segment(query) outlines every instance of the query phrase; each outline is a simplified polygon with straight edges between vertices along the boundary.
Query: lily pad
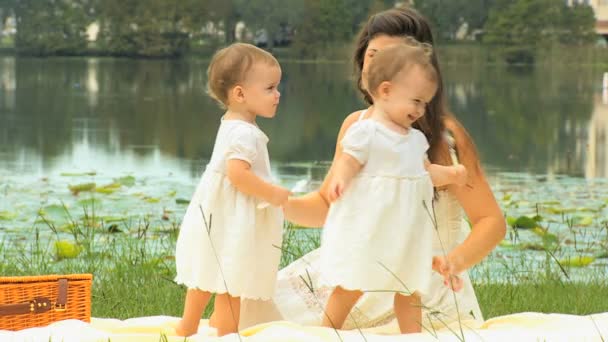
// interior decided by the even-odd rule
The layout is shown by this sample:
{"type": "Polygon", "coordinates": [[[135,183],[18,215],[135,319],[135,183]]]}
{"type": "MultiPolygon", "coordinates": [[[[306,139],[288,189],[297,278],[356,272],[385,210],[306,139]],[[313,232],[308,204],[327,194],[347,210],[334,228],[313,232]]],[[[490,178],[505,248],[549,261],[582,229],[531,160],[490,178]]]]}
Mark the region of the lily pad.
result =
{"type": "Polygon", "coordinates": [[[586,216],[578,215],[574,217],[574,224],[580,226],[585,226],[583,227],[589,226],[593,224],[594,217],[592,216],[586,216]]]}
{"type": "Polygon", "coordinates": [[[71,233],[75,231],[76,225],[72,223],[67,223],[62,225],[56,230],[66,233],[71,233]]]}
{"type": "Polygon", "coordinates": [[[93,197],[85,199],[81,200],[80,200],[77,202],[80,206],[88,209],[93,208],[97,208],[101,207],[102,203],[99,199],[93,197]]]}
{"type": "Polygon", "coordinates": [[[595,257],[591,256],[578,256],[576,257],[566,258],[559,261],[562,266],[579,267],[583,267],[587,266],[593,262],[594,260],[595,262],[595,257]]]}
{"type": "Polygon", "coordinates": [[[83,184],[69,185],[68,186],[69,190],[75,195],[77,195],[81,192],[89,192],[94,190],[97,184],[93,183],[81,183],[83,184]]]}
{"type": "Polygon", "coordinates": [[[57,223],[62,222],[69,220],[69,214],[67,208],[63,205],[55,204],[51,204],[40,209],[38,213],[45,219],[41,221],[44,222],[44,220],[53,222],[57,223]]]}
{"type": "Polygon", "coordinates": [[[106,223],[111,223],[122,222],[127,221],[128,218],[127,217],[119,216],[104,216],[99,218],[106,223]]]}
{"type": "Polygon", "coordinates": [[[0,220],[2,220],[9,221],[14,219],[17,217],[17,213],[8,211],[0,211],[0,220]]]}
{"type": "Polygon", "coordinates": [[[89,176],[95,176],[97,172],[93,171],[89,171],[91,172],[72,173],[68,172],[60,173],[60,176],[66,177],[70,177],[89,176]]]}
{"type": "Polygon", "coordinates": [[[542,244],[530,243],[525,243],[518,246],[518,248],[522,250],[545,251],[546,250],[545,246],[541,245],[542,244]]]}
{"type": "Polygon", "coordinates": [[[55,248],[57,259],[61,260],[62,259],[76,258],[80,253],[82,251],[82,247],[69,241],[65,240],[60,240],[55,242],[55,248]]]}
{"type": "Polygon", "coordinates": [[[499,243],[500,248],[501,247],[506,248],[512,248],[516,247],[516,245],[506,240],[504,240],[499,243]]]}
{"type": "Polygon", "coordinates": [[[120,189],[122,185],[119,183],[111,183],[101,187],[97,187],[95,190],[96,192],[104,194],[110,194],[115,192],[120,189]]]}
{"type": "Polygon", "coordinates": [[[189,204],[190,201],[186,199],[180,198],[176,198],[175,200],[176,204],[186,205],[189,204]]]}
{"type": "Polygon", "coordinates": [[[552,214],[562,214],[576,212],[577,209],[575,208],[571,208],[553,207],[549,207],[545,209],[552,214]]]}
{"type": "Polygon", "coordinates": [[[559,238],[554,234],[546,232],[542,237],[543,243],[547,246],[551,246],[559,244],[559,238]]]}
{"type": "Polygon", "coordinates": [[[131,176],[126,176],[122,177],[114,179],[114,182],[122,185],[127,187],[131,187],[135,185],[135,177],[131,176]]]}
{"type": "Polygon", "coordinates": [[[517,222],[517,218],[511,216],[507,216],[506,220],[508,225],[512,227],[515,226],[516,222],[517,222]]]}
{"type": "Polygon", "coordinates": [[[533,218],[526,216],[521,216],[516,219],[514,227],[516,227],[522,229],[531,229],[537,227],[538,225],[537,221],[533,218]]]}

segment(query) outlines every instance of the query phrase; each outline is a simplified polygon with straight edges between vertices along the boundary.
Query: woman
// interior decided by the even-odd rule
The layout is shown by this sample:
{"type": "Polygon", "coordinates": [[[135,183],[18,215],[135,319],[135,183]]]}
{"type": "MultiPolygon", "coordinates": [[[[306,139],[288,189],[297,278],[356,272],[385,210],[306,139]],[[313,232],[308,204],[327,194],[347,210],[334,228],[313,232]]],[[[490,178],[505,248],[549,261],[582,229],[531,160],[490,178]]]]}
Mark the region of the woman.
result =
{"type": "MultiPolygon", "coordinates": [[[[449,267],[452,273],[460,276],[462,290],[454,293],[444,282],[444,278],[438,274],[434,274],[430,293],[422,298],[423,312],[422,321],[426,329],[461,323],[464,327],[479,324],[483,320],[475,294],[466,270],[479,262],[490,253],[504,237],[506,229],[503,215],[483,173],[473,142],[466,131],[446,109],[441,75],[436,56],[432,55],[432,61],[438,72],[439,85],[436,95],[429,104],[425,115],[415,123],[414,127],[424,132],[430,145],[428,155],[431,162],[446,165],[452,164],[457,156],[470,173],[467,187],[450,186],[436,191],[436,199],[433,210],[437,226],[434,250],[441,267],[449,267]],[[464,220],[463,210],[471,224],[470,230],[464,220]]],[[[323,308],[332,289],[316,287],[318,272],[318,249],[291,264],[279,272],[277,292],[272,302],[244,301],[241,312],[242,322],[241,328],[270,320],[286,320],[307,325],[319,325],[323,317],[323,308]]],[[[358,87],[372,109],[373,103],[365,88],[365,78],[369,62],[377,51],[401,41],[405,37],[410,36],[421,42],[433,44],[433,38],[428,21],[412,8],[398,8],[372,15],[357,37],[354,61],[358,87]]],[[[363,294],[343,328],[372,328],[392,323],[392,327],[377,328],[384,332],[399,331],[392,312],[392,293],[375,292],[363,294]]],[[[303,226],[318,227],[323,225],[329,208],[328,193],[328,180],[333,176],[331,167],[319,190],[291,200],[285,209],[286,219],[303,226]]],[[[353,123],[369,115],[369,109],[352,113],[344,120],[338,136],[334,161],[342,154],[340,141],[347,130],[353,123]]]]}

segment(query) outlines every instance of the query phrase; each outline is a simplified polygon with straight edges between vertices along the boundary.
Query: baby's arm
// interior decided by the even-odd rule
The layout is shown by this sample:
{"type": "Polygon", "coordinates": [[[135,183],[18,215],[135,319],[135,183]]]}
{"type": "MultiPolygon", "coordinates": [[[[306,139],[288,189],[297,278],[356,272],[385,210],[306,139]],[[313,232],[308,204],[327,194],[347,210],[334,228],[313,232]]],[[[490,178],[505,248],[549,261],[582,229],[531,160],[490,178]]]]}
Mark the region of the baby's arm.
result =
{"type": "Polygon", "coordinates": [[[328,195],[330,202],[336,201],[343,193],[354,176],[360,171],[362,164],[352,156],[347,153],[342,153],[336,161],[335,167],[332,178],[330,181],[328,195]]]}
{"type": "Polygon", "coordinates": [[[467,171],[465,167],[461,164],[450,166],[445,166],[437,164],[432,164],[427,160],[425,160],[425,169],[429,172],[432,182],[435,187],[439,187],[452,184],[461,185],[465,185],[467,181],[467,171]]]}
{"type": "Polygon", "coordinates": [[[275,206],[280,206],[284,204],[290,194],[289,190],[272,184],[265,181],[251,171],[251,165],[246,161],[238,159],[229,159],[227,162],[227,176],[231,183],[235,186],[237,190],[245,194],[259,198],[275,206]]]}

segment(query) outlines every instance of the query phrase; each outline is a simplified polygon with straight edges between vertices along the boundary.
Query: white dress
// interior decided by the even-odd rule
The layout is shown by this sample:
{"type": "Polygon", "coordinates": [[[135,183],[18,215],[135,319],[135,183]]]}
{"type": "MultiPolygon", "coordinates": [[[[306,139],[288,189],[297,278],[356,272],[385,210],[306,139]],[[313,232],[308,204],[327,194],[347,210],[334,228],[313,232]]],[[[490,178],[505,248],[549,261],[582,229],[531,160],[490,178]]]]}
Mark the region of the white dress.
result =
{"type": "MultiPolygon", "coordinates": [[[[277,290],[272,300],[245,300],[241,302],[240,329],[267,322],[284,320],[308,326],[319,326],[324,316],[323,310],[334,287],[321,286],[320,261],[320,247],[308,253],[279,271],[277,283],[277,290]]],[[[428,294],[422,294],[423,320],[424,331],[457,326],[460,322],[467,328],[479,327],[484,320],[468,272],[459,275],[463,280],[463,289],[455,293],[443,284],[443,278],[437,273],[432,274],[428,294]]],[[[444,251],[447,253],[461,243],[471,230],[463,217],[463,211],[456,198],[446,190],[438,192],[434,207],[438,230],[432,239],[434,255],[443,255],[444,251]]],[[[359,300],[345,322],[343,329],[354,329],[358,327],[367,330],[400,333],[393,307],[393,293],[366,292],[359,300]]]]}
{"type": "MultiPolygon", "coordinates": [[[[313,326],[320,325],[324,316],[323,311],[333,288],[328,286],[321,286],[320,261],[321,248],[308,253],[279,271],[277,283],[277,290],[272,300],[245,300],[241,302],[240,329],[267,322],[285,320],[304,325],[313,326]]],[[[463,272],[460,276],[463,281],[463,289],[455,293],[443,284],[443,279],[438,273],[432,273],[428,294],[422,294],[423,324],[425,330],[439,329],[462,323],[465,327],[477,327],[483,323],[483,317],[468,272],[463,272]]],[[[449,191],[437,191],[434,207],[437,229],[432,238],[433,255],[442,255],[449,252],[464,241],[470,230],[458,201],[449,191]]],[[[366,292],[359,300],[344,324],[343,329],[352,329],[358,328],[374,331],[380,330],[400,333],[393,307],[393,293],[366,292]]],[[[360,120],[365,116],[365,110],[360,113],[360,120]]]]}
{"type": "Polygon", "coordinates": [[[354,123],[347,131],[341,142],[343,152],[357,159],[363,166],[357,175],[353,178],[340,199],[331,205],[321,239],[321,286],[338,286],[351,290],[374,291],[399,291],[407,296],[414,292],[427,293],[432,270],[432,239],[434,232],[432,216],[433,186],[429,175],[424,166],[425,155],[429,145],[423,133],[413,128],[402,134],[392,130],[377,120],[365,119],[354,123]]]}
{"type": "Polygon", "coordinates": [[[231,183],[226,175],[227,160],[232,159],[240,159],[248,162],[256,175],[269,182],[272,180],[267,147],[268,138],[257,126],[240,120],[222,120],[217,135],[211,159],[204,172],[183,218],[176,247],[176,264],[177,274],[175,281],[188,287],[215,293],[228,293],[233,296],[254,299],[271,299],[276,288],[276,276],[280,259],[282,238],[283,217],[280,208],[268,206],[263,209],[256,208],[260,200],[239,192],[231,183]]]}

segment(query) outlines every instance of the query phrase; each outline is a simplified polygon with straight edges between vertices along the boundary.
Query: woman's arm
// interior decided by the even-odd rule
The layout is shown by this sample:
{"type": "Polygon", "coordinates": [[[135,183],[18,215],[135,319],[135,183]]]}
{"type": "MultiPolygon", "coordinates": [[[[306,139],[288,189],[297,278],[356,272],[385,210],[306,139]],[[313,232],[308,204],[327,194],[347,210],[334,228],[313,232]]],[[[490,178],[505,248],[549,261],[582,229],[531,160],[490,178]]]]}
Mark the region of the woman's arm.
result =
{"type": "Polygon", "coordinates": [[[325,222],[329,206],[329,180],[331,179],[336,160],[342,155],[342,148],[340,143],[345,133],[351,125],[357,121],[360,114],[360,110],[349,115],[344,121],[339,131],[333,160],[328,172],[323,182],[318,190],[299,197],[290,197],[286,205],[284,206],[285,218],[290,221],[304,227],[321,228],[325,222]]]}
{"type": "Polygon", "coordinates": [[[457,165],[447,166],[436,164],[432,164],[427,160],[425,160],[425,167],[435,187],[440,187],[453,184],[458,185],[465,185],[467,181],[467,172],[465,167],[461,164],[457,165]]]}
{"type": "Polygon", "coordinates": [[[245,161],[237,159],[230,159],[227,163],[227,177],[236,189],[245,194],[259,198],[266,201],[271,204],[276,206],[280,206],[287,202],[288,197],[290,193],[287,189],[274,185],[263,180],[252,172],[250,164],[245,161]]]}
{"type": "Polygon", "coordinates": [[[359,161],[347,153],[341,153],[341,155],[338,159],[334,161],[334,172],[328,188],[329,192],[328,194],[330,202],[333,202],[340,198],[352,179],[360,170],[362,166],[359,161]]]}
{"type": "Polygon", "coordinates": [[[490,253],[504,237],[506,232],[506,223],[502,212],[494,196],[481,167],[472,140],[462,126],[458,123],[450,120],[445,126],[453,132],[456,143],[456,148],[459,153],[460,161],[468,170],[470,186],[462,187],[452,185],[447,188],[457,199],[464,210],[472,226],[471,232],[463,243],[454,248],[447,256],[449,261],[453,266],[454,273],[458,274],[478,263],[490,253]]]}

